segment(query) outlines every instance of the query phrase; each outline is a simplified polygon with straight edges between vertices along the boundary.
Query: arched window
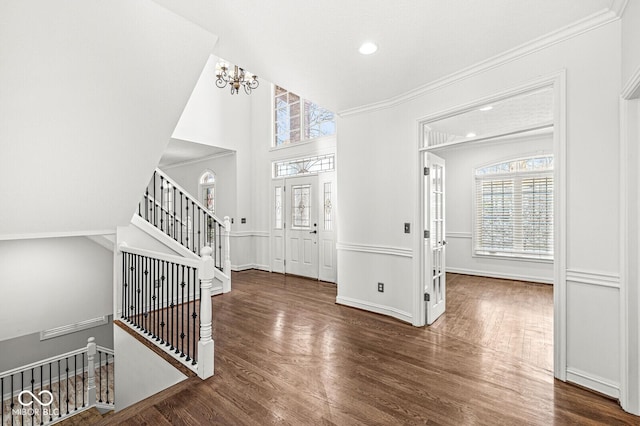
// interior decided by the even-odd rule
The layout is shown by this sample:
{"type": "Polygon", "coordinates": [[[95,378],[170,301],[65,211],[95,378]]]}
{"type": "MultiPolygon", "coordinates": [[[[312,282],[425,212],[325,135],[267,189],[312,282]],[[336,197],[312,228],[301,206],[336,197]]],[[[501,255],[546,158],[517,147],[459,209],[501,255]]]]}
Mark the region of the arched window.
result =
{"type": "Polygon", "coordinates": [[[214,213],[215,209],[215,180],[216,182],[215,174],[209,170],[205,170],[201,176],[199,182],[200,192],[201,196],[201,200],[203,204],[209,211],[209,212],[214,213]]]}
{"type": "Polygon", "coordinates": [[[476,192],[475,197],[475,217],[474,250],[475,255],[533,258],[552,260],[554,243],[553,236],[553,157],[548,155],[514,159],[492,164],[475,169],[476,192]]]}

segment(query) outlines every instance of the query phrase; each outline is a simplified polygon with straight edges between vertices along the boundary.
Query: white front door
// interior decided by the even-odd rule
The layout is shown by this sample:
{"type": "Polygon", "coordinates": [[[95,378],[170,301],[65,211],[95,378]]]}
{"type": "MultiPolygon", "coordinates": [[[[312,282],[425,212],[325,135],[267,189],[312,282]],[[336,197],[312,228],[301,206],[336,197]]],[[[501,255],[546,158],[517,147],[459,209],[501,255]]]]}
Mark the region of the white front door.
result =
{"type": "Polygon", "coordinates": [[[285,191],[286,203],[285,201],[286,211],[284,228],[285,242],[285,261],[284,268],[286,273],[318,279],[318,204],[317,184],[318,178],[316,175],[286,179],[285,191]]]}
{"type": "Polygon", "coordinates": [[[434,322],[445,312],[446,302],[446,281],[445,262],[446,246],[445,233],[445,160],[427,152],[424,155],[424,179],[423,186],[424,194],[423,198],[424,202],[423,210],[424,214],[423,222],[424,226],[423,245],[423,277],[426,323],[430,325],[434,322]]]}

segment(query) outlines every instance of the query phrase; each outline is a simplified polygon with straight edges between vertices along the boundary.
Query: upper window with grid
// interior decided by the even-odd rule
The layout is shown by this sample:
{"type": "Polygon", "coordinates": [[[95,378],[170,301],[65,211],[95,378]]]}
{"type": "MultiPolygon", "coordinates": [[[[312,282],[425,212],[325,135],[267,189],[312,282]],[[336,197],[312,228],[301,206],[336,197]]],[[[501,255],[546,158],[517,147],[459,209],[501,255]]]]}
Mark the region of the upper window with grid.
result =
{"type": "Polygon", "coordinates": [[[308,100],[302,99],[297,95],[279,86],[275,86],[274,110],[275,112],[275,134],[273,146],[277,147],[298,142],[335,134],[336,128],[334,113],[308,100]]]}

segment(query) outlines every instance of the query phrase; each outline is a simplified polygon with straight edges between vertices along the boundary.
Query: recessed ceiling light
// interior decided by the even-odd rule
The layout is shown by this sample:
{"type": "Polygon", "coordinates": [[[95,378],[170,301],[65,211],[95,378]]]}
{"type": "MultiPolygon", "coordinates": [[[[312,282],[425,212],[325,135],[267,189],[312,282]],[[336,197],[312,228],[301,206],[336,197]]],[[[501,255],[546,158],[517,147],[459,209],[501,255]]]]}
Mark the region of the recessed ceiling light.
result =
{"type": "Polygon", "coordinates": [[[471,138],[476,136],[476,134],[472,132],[470,132],[466,134],[466,136],[467,138],[471,138]]]}
{"type": "Polygon", "coordinates": [[[369,55],[374,53],[377,51],[378,47],[375,43],[371,42],[365,42],[359,47],[359,52],[364,55],[369,55]]]}
{"type": "Polygon", "coordinates": [[[479,111],[488,111],[493,109],[493,106],[491,105],[487,105],[487,106],[480,108],[479,111]]]}

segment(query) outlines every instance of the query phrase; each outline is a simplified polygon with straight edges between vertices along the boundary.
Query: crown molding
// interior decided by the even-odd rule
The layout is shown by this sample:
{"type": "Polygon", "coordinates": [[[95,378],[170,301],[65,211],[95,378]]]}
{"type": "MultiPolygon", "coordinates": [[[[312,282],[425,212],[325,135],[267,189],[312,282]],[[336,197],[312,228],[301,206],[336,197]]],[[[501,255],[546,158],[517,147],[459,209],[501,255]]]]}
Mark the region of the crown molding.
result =
{"type": "Polygon", "coordinates": [[[425,94],[442,88],[481,73],[498,67],[590,31],[615,21],[619,19],[626,5],[627,0],[615,0],[611,8],[606,8],[587,17],[570,24],[562,28],[537,38],[485,60],[414,89],[397,96],[382,101],[337,112],[341,118],[388,108],[407,102],[425,94]]]}

